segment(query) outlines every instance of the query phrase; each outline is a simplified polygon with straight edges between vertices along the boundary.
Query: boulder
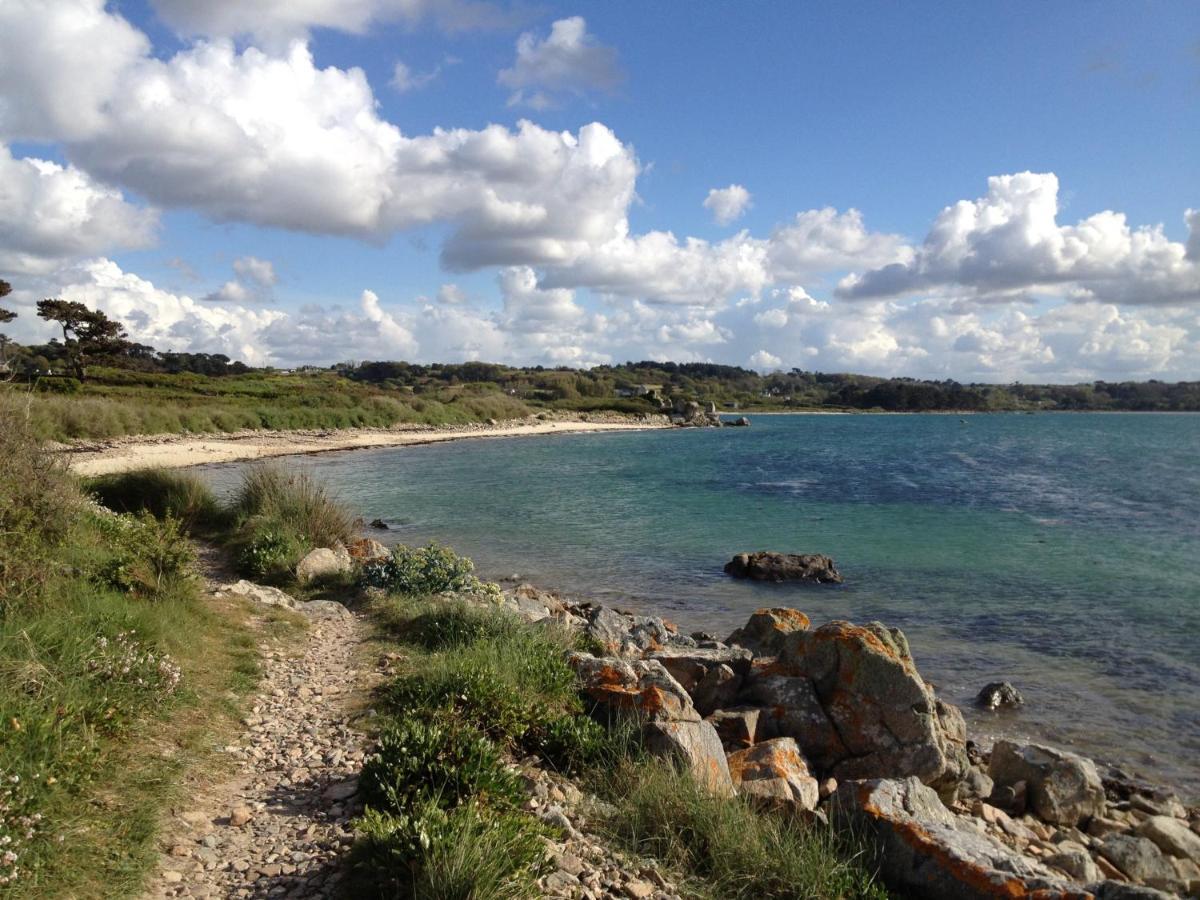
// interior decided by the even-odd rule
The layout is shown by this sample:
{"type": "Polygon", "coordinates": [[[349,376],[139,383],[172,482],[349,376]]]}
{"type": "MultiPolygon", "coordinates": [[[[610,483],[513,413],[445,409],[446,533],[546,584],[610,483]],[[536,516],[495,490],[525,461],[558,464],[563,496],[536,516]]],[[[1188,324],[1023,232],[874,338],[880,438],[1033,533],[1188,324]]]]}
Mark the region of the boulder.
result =
{"type": "Polygon", "coordinates": [[[804,810],[814,810],[819,799],[819,786],[795,741],[790,738],[775,738],[728,755],[728,767],[733,783],[741,794],[785,803],[804,810]]]}
{"type": "Polygon", "coordinates": [[[1172,896],[1152,888],[1110,880],[1106,880],[1101,882],[1088,885],[1088,889],[1096,900],[1175,900],[1172,896]]]}
{"type": "Polygon", "coordinates": [[[646,747],[653,753],[674,757],[685,763],[699,783],[718,795],[732,795],[734,790],[724,750],[712,724],[707,721],[660,721],[648,722],[644,727],[643,735],[646,747]]]}
{"type": "Polygon", "coordinates": [[[1200,837],[1188,827],[1187,823],[1173,817],[1159,815],[1150,817],[1140,824],[1136,830],[1137,834],[1150,840],[1165,853],[1171,856],[1200,863],[1200,837]]]}
{"type": "Polygon", "coordinates": [[[694,648],[671,646],[648,654],[646,658],[658,660],[688,692],[701,715],[707,715],[724,706],[733,705],[746,674],[750,669],[752,655],[750,651],[739,647],[709,648],[694,648]]]}
{"type": "Polygon", "coordinates": [[[753,668],[741,698],[769,707],[759,722],[766,736],[790,736],[797,740],[806,757],[823,772],[844,779],[915,776],[940,790],[951,791],[966,771],[965,724],[958,709],[939,700],[917,671],[903,633],[874,622],[863,627],[837,620],[812,631],[796,631],[786,636],[774,664],[753,668]]]}
{"type": "Polygon", "coordinates": [[[524,620],[535,622],[549,617],[567,623],[568,619],[565,606],[556,594],[541,590],[529,584],[523,583],[511,590],[503,592],[501,603],[524,620]]]}
{"type": "Polygon", "coordinates": [[[335,549],[325,548],[318,548],[311,551],[299,561],[296,570],[297,580],[302,584],[318,578],[335,576],[350,572],[353,565],[349,552],[342,546],[335,549]]]}
{"type": "Polygon", "coordinates": [[[389,526],[384,520],[377,518],[370,523],[370,527],[379,530],[389,530],[389,526]]]}
{"type": "Polygon", "coordinates": [[[754,612],[744,626],[734,631],[726,640],[727,644],[737,645],[749,649],[755,656],[774,656],[778,654],[785,636],[795,631],[807,631],[811,623],[807,615],[797,610],[788,608],[760,608],[754,612]]]}
{"type": "Polygon", "coordinates": [[[388,559],[391,555],[391,551],[383,544],[371,538],[362,538],[350,544],[347,549],[351,558],[358,563],[362,563],[388,559]]]}
{"type": "Polygon", "coordinates": [[[738,427],[748,427],[751,423],[748,417],[742,416],[725,423],[727,426],[738,427]]]}
{"type": "Polygon", "coordinates": [[[589,611],[585,632],[601,644],[606,653],[622,656],[640,656],[647,651],[661,649],[669,643],[696,643],[691,639],[671,633],[661,618],[630,615],[605,606],[596,606],[589,611]]]}
{"type": "Polygon", "coordinates": [[[1003,739],[994,745],[988,773],[999,789],[1024,781],[1026,785],[1028,809],[1044,821],[1061,825],[1075,826],[1094,816],[1102,816],[1105,811],[1105,792],[1098,772],[1091,760],[1063,751],[1037,744],[1021,745],[1003,739]]]}
{"type": "Polygon", "coordinates": [[[1162,891],[1180,891],[1183,886],[1174,867],[1162,854],[1156,844],[1147,838],[1124,834],[1111,834],[1099,846],[1099,854],[1132,880],[1162,891]]]}
{"type": "Polygon", "coordinates": [[[330,600],[314,600],[310,601],[301,601],[296,604],[296,610],[313,619],[332,618],[350,620],[354,619],[354,614],[345,606],[338,602],[330,600]]]}
{"type": "Polygon", "coordinates": [[[980,690],[975,701],[977,706],[984,709],[1015,708],[1023,705],[1023,698],[1019,691],[1008,681],[990,683],[980,690]]]}
{"type": "Polygon", "coordinates": [[[227,584],[219,588],[217,592],[236,594],[267,606],[278,606],[294,610],[297,604],[295,598],[283,591],[274,587],[259,585],[246,580],[239,581],[227,584]]]}
{"type": "Polygon", "coordinates": [[[1082,849],[1072,848],[1059,851],[1044,858],[1045,863],[1066,873],[1073,879],[1085,884],[1102,880],[1103,874],[1092,859],[1089,853],[1082,849]]]}
{"type": "Polygon", "coordinates": [[[717,710],[708,717],[714,726],[725,749],[731,752],[749,747],[755,743],[757,727],[760,710],[752,707],[737,707],[737,708],[717,710]]]}
{"type": "Polygon", "coordinates": [[[1036,897],[1040,900],[1085,900],[1090,896],[1038,861],[1019,855],[995,838],[977,829],[972,822],[953,815],[941,802],[936,792],[913,777],[903,779],[841,782],[830,800],[834,823],[858,839],[867,841],[870,860],[877,865],[887,886],[912,896],[937,900],[978,900],[998,898],[1036,897]]]}
{"type": "Polygon", "coordinates": [[[760,551],[751,553],[740,553],[724,566],[724,571],[733,577],[772,582],[797,581],[820,583],[842,583],[843,579],[830,557],[818,554],[789,554],[760,551]]]}
{"type": "Polygon", "coordinates": [[[605,713],[633,712],[649,721],[699,722],[700,718],[685,690],[658,661],[596,657],[575,652],[568,660],[578,675],[583,693],[605,713]]]}

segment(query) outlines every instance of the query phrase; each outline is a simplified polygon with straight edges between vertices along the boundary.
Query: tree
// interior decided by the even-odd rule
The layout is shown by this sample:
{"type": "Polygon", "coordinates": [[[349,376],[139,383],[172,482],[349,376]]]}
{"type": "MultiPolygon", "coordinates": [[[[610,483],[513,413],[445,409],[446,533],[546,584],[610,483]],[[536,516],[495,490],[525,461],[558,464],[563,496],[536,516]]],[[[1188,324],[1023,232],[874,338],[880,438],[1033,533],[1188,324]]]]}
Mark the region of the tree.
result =
{"type": "Polygon", "coordinates": [[[122,352],[129,346],[126,333],[121,323],[109,319],[102,311],[90,309],[82,303],[57,299],[45,299],[37,302],[37,315],[45,320],[58,322],[63,331],[63,343],[69,368],[81,382],[86,379],[86,365],[91,357],[122,352]]]}
{"type": "MultiPolygon", "coordinates": [[[[10,322],[17,317],[17,313],[0,307],[0,323],[10,322]]],[[[0,298],[2,298],[10,293],[12,289],[10,284],[0,278],[0,298]]]]}

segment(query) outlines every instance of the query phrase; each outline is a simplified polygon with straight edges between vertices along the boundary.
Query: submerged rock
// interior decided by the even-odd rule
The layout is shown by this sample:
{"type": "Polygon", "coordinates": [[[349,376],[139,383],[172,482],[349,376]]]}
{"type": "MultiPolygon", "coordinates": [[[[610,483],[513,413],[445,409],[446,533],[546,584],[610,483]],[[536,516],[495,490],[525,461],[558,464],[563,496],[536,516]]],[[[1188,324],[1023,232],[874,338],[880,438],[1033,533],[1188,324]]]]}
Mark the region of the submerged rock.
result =
{"type": "Polygon", "coordinates": [[[976,705],[984,709],[1015,708],[1024,704],[1022,694],[1009,682],[1003,681],[990,683],[980,690],[976,698],[976,705]]]}
{"type": "Polygon", "coordinates": [[[1029,809],[1042,820],[1055,824],[1074,826],[1094,816],[1102,816],[1105,811],[1105,793],[1099,774],[1091,760],[1043,745],[1020,745],[1003,739],[993,746],[989,772],[998,790],[1025,782],[1029,809]]]}
{"type": "Polygon", "coordinates": [[[843,579],[830,557],[818,554],[789,554],[760,551],[752,553],[740,553],[724,566],[724,571],[734,577],[773,582],[798,581],[821,583],[842,583],[843,579]]]}

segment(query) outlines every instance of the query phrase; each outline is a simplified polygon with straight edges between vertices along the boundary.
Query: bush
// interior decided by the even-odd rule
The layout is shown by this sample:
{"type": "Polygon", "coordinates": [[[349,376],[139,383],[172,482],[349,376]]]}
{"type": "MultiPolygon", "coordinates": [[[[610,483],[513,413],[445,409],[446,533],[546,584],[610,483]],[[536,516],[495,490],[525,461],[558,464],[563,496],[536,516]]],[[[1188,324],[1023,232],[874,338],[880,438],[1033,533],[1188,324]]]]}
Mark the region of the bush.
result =
{"type": "Polygon", "coordinates": [[[428,800],[448,809],[471,802],[503,807],[516,807],[523,796],[517,777],[506,767],[503,757],[494,744],[478,733],[450,720],[409,715],[384,728],[379,738],[377,749],[364,766],[359,780],[365,801],[376,810],[401,813],[428,800]]]}
{"type": "Polygon", "coordinates": [[[521,623],[512,616],[495,609],[480,608],[465,602],[434,601],[420,606],[407,615],[400,609],[390,620],[389,626],[394,635],[407,642],[431,651],[461,648],[486,640],[496,640],[511,636],[521,628],[521,623]]]}
{"type": "Polygon", "coordinates": [[[179,521],[185,530],[210,527],[220,524],[222,516],[219,506],[208,485],[193,473],[162,469],[147,469],[98,477],[87,482],[85,487],[100,503],[117,512],[136,512],[147,511],[161,519],[170,517],[179,521]]]}
{"type": "Polygon", "coordinates": [[[354,853],[356,862],[370,878],[370,886],[351,895],[375,894],[427,900],[513,900],[537,897],[536,880],[548,870],[543,828],[528,816],[466,805],[447,811],[431,801],[401,813],[384,813],[369,809],[357,823],[359,841],[354,853]]]}
{"type": "Polygon", "coordinates": [[[394,547],[391,556],[384,560],[373,562],[364,567],[362,578],[365,585],[384,589],[390,592],[412,596],[419,596],[474,589],[480,583],[472,576],[473,564],[470,558],[459,556],[452,549],[431,543],[422,548],[412,548],[402,545],[394,547]]]}
{"type": "Polygon", "coordinates": [[[272,523],[259,526],[250,525],[245,529],[246,540],[238,550],[237,561],[239,570],[252,577],[265,578],[281,576],[293,567],[300,559],[307,548],[306,542],[289,529],[272,523]]]}
{"type": "Polygon", "coordinates": [[[765,815],[746,799],[717,797],[686,773],[665,761],[644,761],[636,765],[626,764],[595,779],[598,790],[607,793],[616,806],[606,825],[610,833],[635,852],[662,860],[672,867],[702,878],[717,896],[733,898],[866,898],[886,900],[887,893],[860,862],[857,849],[837,837],[829,826],[803,823],[797,816],[765,815]]]}
{"type": "Polygon", "coordinates": [[[111,586],[139,597],[156,598],[168,593],[181,580],[189,577],[195,554],[192,546],[183,534],[178,521],[169,517],[159,522],[149,511],[138,514],[95,514],[95,528],[107,541],[108,556],[99,567],[98,576],[111,586]]]}

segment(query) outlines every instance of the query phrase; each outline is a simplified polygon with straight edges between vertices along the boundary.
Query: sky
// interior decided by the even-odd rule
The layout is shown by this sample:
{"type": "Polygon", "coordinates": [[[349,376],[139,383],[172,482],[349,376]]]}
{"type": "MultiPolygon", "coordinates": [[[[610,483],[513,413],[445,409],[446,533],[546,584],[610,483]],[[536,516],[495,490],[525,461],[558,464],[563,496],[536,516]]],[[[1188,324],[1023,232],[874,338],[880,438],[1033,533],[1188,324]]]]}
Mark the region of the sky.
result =
{"type": "Polygon", "coordinates": [[[790,3],[511,2],[495,0],[0,0],[0,276],[12,283],[10,338],[45,341],[53,331],[33,314],[41,296],[78,300],[122,320],[133,339],[164,349],[222,353],[258,366],[376,359],[584,366],[648,359],[1004,383],[1200,378],[1200,12],[1194,2],[790,3]]]}

